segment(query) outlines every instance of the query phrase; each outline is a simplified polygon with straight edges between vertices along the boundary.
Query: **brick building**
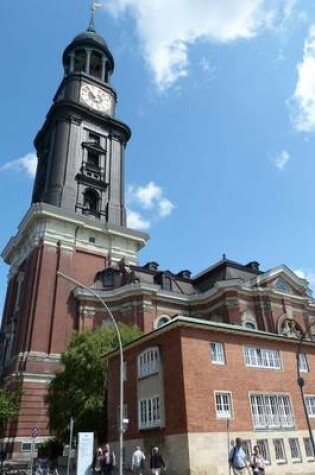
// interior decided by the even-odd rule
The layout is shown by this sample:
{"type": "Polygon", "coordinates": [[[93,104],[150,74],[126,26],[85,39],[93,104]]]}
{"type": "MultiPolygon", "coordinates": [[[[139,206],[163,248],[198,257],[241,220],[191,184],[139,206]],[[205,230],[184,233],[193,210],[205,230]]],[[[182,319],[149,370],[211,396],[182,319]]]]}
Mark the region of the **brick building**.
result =
{"type": "MultiPolygon", "coordinates": [[[[146,335],[125,349],[127,376],[125,384],[126,406],[130,423],[126,433],[126,462],[135,443],[139,441],[148,449],[158,442],[169,461],[169,474],[179,467],[181,472],[198,475],[226,473],[227,439],[240,432],[249,443],[259,439],[275,473],[310,473],[314,469],[312,453],[295,381],[294,356],[300,336],[306,332],[307,338],[301,358],[308,392],[306,401],[310,417],[315,417],[315,390],[312,372],[314,365],[312,335],[307,329],[315,318],[315,301],[311,298],[307,283],[283,265],[264,273],[255,261],[243,265],[225,258],[195,276],[185,269],[177,273],[160,269],[156,261],[138,265],[138,253],[148,239],[147,234],[126,228],[124,172],[125,150],[132,131],[115,116],[117,94],[110,82],[114,67],[114,59],[104,39],[95,31],[92,18],[88,29],[75,37],[65,49],[62,59],[64,74],[42,127],[34,140],[38,161],[31,206],[1,255],[10,268],[7,293],[1,327],[0,370],[7,387],[22,386],[24,391],[19,419],[8,424],[4,442],[11,445],[13,456],[29,455],[34,420],[39,430],[38,443],[50,438],[44,396],[73,330],[82,331],[102,324],[108,318],[100,302],[85,289],[75,288],[56,273],[60,271],[88,286],[109,305],[118,322],[137,324],[146,335]]],[[[117,443],[116,417],[118,405],[116,360],[113,356],[110,371],[109,412],[112,421],[109,437],[113,444],[117,443]]]]}
{"type": "MultiPolygon", "coordinates": [[[[315,361],[314,332],[315,328],[314,303],[305,281],[300,279],[284,265],[267,272],[260,272],[257,261],[244,266],[225,258],[192,279],[188,277],[187,270],[185,283],[169,272],[170,282],[163,290],[163,282],[153,284],[161,273],[151,270],[149,283],[147,268],[136,268],[137,285],[151,290],[151,300],[147,300],[147,312],[151,303],[151,317],[146,317],[154,330],[124,348],[125,374],[124,413],[129,422],[125,435],[125,458],[127,466],[135,446],[141,444],[149,455],[153,446],[158,445],[167,461],[167,471],[171,474],[183,473],[217,475],[228,474],[227,457],[228,449],[237,435],[243,437],[248,454],[257,442],[267,462],[267,473],[288,475],[314,473],[314,456],[297,379],[297,354],[299,353],[299,370],[305,381],[304,394],[310,425],[315,428],[315,382],[314,375],[315,361]],[[304,344],[300,344],[303,334],[305,338],[304,344]]],[[[112,355],[109,367],[109,401],[108,412],[111,441],[118,443],[117,416],[119,404],[119,356],[112,355]]],[[[121,296],[130,284],[122,284],[119,288],[121,296]]]]}

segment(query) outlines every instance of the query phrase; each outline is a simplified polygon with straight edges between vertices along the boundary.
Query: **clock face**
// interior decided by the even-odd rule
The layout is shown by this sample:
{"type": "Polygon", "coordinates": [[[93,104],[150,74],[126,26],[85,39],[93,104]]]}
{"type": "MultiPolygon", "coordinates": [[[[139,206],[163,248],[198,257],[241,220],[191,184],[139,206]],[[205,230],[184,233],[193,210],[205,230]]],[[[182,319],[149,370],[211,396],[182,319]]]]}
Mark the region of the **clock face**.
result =
{"type": "Polygon", "coordinates": [[[102,112],[110,112],[112,103],[112,96],[101,89],[95,86],[91,85],[84,85],[81,89],[81,97],[82,101],[95,110],[102,112]]]}

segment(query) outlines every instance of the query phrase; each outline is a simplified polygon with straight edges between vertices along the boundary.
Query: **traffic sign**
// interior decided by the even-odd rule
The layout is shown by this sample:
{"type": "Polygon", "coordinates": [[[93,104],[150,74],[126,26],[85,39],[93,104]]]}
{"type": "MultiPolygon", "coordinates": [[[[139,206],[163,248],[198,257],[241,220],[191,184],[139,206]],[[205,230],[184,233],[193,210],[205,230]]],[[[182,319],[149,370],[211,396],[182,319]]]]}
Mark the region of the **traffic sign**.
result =
{"type": "Polygon", "coordinates": [[[39,431],[38,427],[33,427],[31,431],[31,434],[33,438],[37,437],[39,435],[39,431]]]}

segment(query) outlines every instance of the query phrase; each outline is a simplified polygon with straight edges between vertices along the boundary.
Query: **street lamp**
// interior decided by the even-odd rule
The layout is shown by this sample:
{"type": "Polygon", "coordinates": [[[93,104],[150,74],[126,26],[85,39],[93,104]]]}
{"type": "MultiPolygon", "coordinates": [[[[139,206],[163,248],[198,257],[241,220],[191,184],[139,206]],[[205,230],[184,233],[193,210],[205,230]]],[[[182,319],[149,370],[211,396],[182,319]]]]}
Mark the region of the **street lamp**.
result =
{"type": "Polygon", "coordinates": [[[303,389],[305,382],[303,377],[301,377],[300,364],[300,357],[302,345],[309,330],[315,323],[315,321],[308,325],[308,326],[302,334],[297,348],[296,355],[297,380],[297,383],[300,389],[301,397],[305,416],[311,443],[313,452],[313,455],[315,455],[315,443],[313,434],[308,413],[304,395],[303,389]]]}
{"type": "Polygon", "coordinates": [[[57,275],[58,275],[68,281],[73,283],[77,286],[82,288],[93,295],[101,304],[105,309],[109,315],[113,323],[117,336],[119,344],[120,362],[120,393],[119,430],[119,475],[123,475],[123,434],[125,429],[124,427],[123,412],[124,390],[123,378],[124,374],[123,369],[123,351],[121,337],[118,325],[111,311],[104,300],[97,295],[95,291],[86,286],[80,282],[67,275],[60,271],[57,271],[57,275]]]}

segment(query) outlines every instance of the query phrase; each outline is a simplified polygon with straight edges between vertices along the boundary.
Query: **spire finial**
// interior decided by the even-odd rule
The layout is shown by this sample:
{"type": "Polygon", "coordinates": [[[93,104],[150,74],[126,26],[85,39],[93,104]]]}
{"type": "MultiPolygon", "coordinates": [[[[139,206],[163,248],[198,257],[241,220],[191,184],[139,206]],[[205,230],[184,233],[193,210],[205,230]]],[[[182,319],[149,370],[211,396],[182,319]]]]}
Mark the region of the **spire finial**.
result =
{"type": "Polygon", "coordinates": [[[91,31],[95,31],[94,24],[94,15],[96,8],[97,8],[101,7],[101,3],[96,1],[97,0],[91,0],[90,13],[90,20],[88,30],[91,31]]]}

